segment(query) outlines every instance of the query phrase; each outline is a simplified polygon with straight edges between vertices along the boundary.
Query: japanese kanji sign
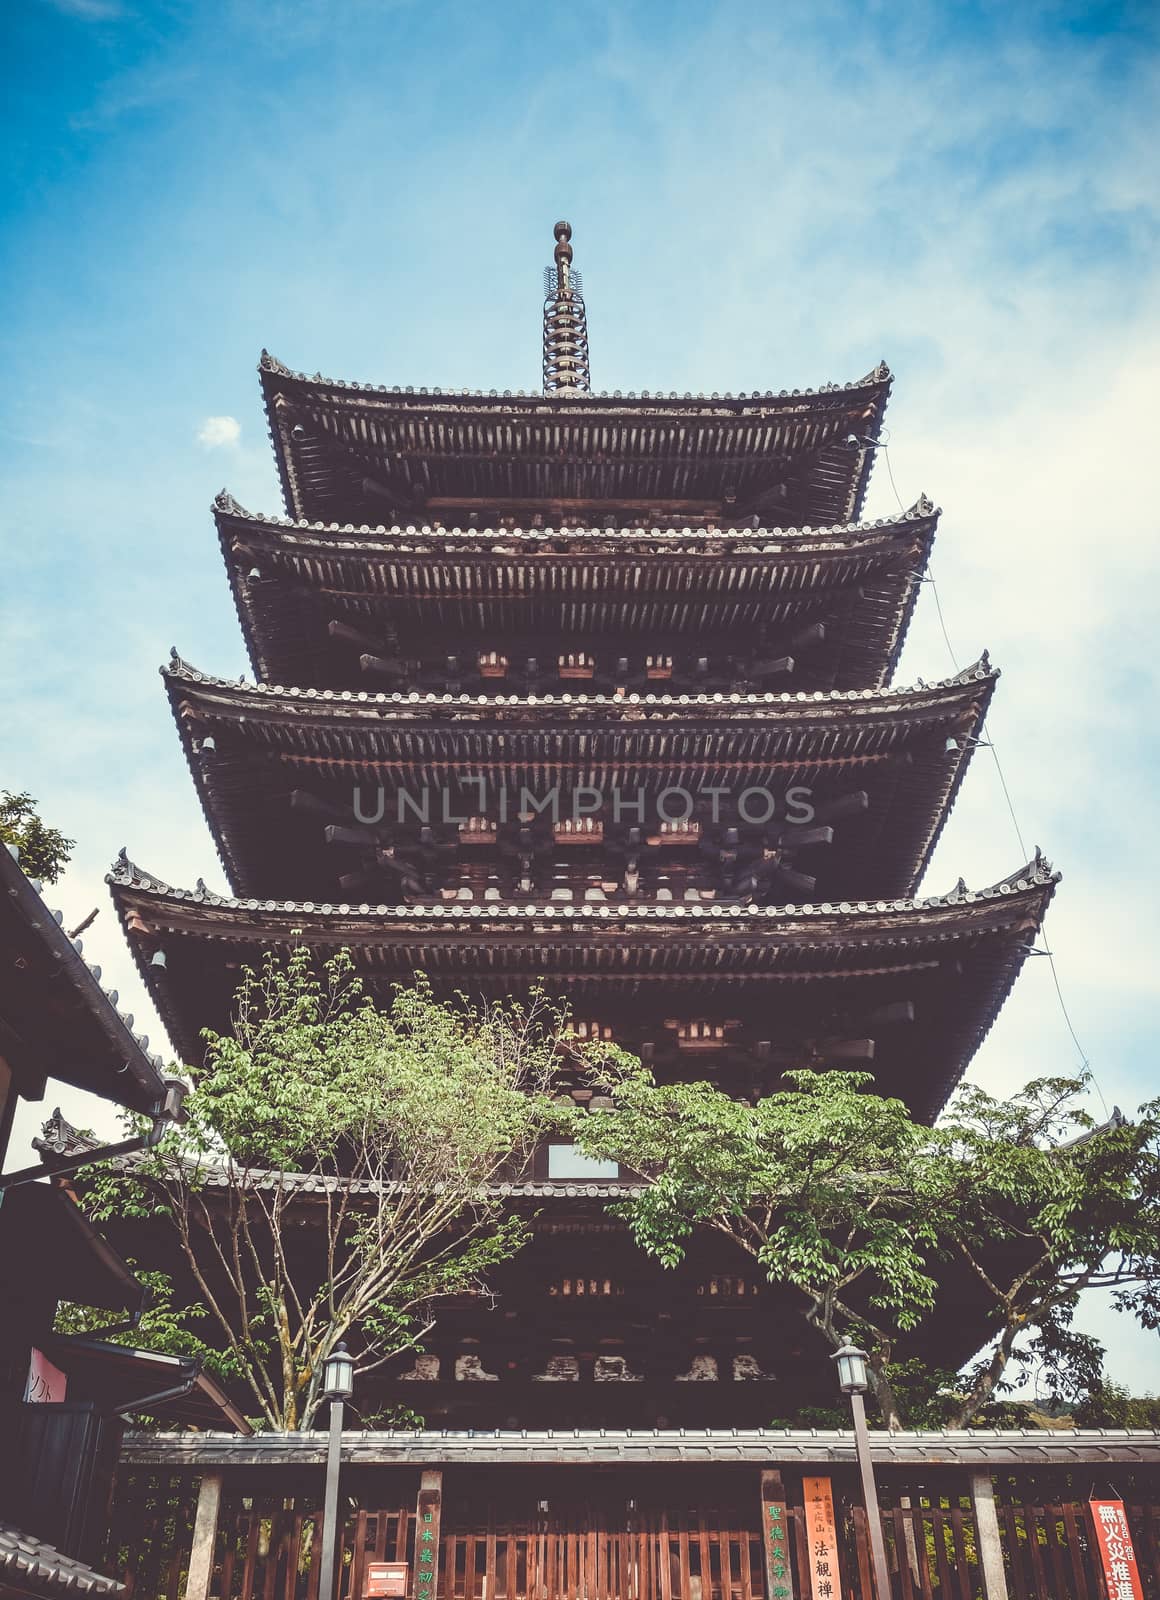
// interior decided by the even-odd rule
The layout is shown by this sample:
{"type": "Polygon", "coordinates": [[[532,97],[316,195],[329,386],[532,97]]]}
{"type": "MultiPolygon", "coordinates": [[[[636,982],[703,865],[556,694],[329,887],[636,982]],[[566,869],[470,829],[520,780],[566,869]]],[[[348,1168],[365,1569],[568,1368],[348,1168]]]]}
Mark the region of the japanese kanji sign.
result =
{"type": "Polygon", "coordinates": [[[24,1398],[27,1403],[52,1403],[65,1401],[67,1392],[67,1375],[52,1364],[42,1352],[34,1348],[31,1352],[31,1359],[24,1398]]]}
{"type": "Polygon", "coordinates": [[[418,1498],[415,1545],[415,1580],[413,1600],[435,1600],[438,1588],[438,1579],[442,1475],[438,1470],[427,1470],[422,1473],[418,1498]]]}
{"type": "Polygon", "coordinates": [[[838,1556],[838,1544],[831,1481],[828,1477],[804,1477],[803,1482],[803,1496],[805,1519],[805,1529],[809,1560],[812,1600],[839,1600],[842,1592],[838,1556]]]}
{"type": "Polygon", "coordinates": [[[783,1487],[780,1475],[774,1470],[763,1471],[761,1482],[763,1535],[765,1559],[767,1600],[795,1600],[789,1547],[789,1524],[783,1487]]]}
{"type": "Polygon", "coordinates": [[[1129,1526],[1121,1500],[1091,1500],[1089,1504],[1094,1526],[1096,1542],[1109,1600],[1143,1600],[1143,1592],[1129,1526]]]}

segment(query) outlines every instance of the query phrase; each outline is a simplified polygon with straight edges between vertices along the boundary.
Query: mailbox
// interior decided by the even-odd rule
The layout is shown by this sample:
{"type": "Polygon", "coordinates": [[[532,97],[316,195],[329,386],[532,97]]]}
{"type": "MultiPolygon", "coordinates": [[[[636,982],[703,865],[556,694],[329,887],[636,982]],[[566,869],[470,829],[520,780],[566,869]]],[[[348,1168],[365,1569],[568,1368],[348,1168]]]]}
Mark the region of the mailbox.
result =
{"type": "Polygon", "coordinates": [[[364,1592],[365,1600],[403,1600],[407,1590],[408,1564],[404,1562],[390,1562],[372,1561],[367,1564],[364,1592]]]}

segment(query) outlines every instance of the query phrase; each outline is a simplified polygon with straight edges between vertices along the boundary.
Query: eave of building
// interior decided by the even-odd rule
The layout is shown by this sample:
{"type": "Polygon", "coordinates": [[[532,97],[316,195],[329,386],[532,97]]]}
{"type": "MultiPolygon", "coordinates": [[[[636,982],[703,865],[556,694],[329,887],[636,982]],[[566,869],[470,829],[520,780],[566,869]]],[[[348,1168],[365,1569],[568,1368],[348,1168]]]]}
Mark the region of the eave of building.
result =
{"type": "Polygon", "coordinates": [[[26,876],[10,849],[0,844],[0,993],[0,1052],[14,1072],[22,1094],[39,1099],[49,1076],[143,1113],[162,1106],[168,1093],[160,1056],[148,1052],[148,1038],[133,1033],[133,1017],[117,1010],[117,994],[100,987],[100,967],[90,967],[83,957],[83,941],[67,937],[61,912],[49,910],[38,884],[26,876]]]}
{"type": "Polygon", "coordinates": [[[765,621],[790,623],[803,612],[842,615],[841,635],[828,643],[847,682],[876,685],[888,680],[901,650],[938,523],[939,511],[925,498],[897,518],[818,529],[499,529],[344,526],[258,517],[244,511],[223,490],[213,510],[238,614],[255,673],[265,681],[287,681],[286,668],[308,660],[313,683],[321,650],[302,639],[307,612],[319,633],[330,616],[371,627],[399,619],[425,634],[492,631],[497,646],[505,634],[537,625],[549,632],[613,636],[625,632],[645,642],[649,632],[697,639],[708,631],[754,630],[765,621]]]}
{"type": "Polygon", "coordinates": [[[845,826],[860,846],[850,864],[876,868],[848,893],[911,893],[938,841],[981,732],[998,674],[985,659],[937,684],[922,687],[804,694],[461,696],[304,690],[234,683],[206,676],[177,658],[162,671],[190,770],[229,882],[239,894],[264,893],[285,879],[284,854],[303,863],[321,824],[286,813],[291,790],[322,785],[351,810],[355,785],[409,790],[414,797],[454,786],[465,772],[485,782],[491,795],[545,790],[572,777],[607,794],[676,786],[695,793],[714,783],[734,790],[760,784],[781,794],[801,784],[828,802],[845,789],[864,788],[876,799],[864,823],[845,826]],[[279,841],[271,830],[279,826],[290,831],[279,841]],[[212,737],[214,753],[200,749],[212,737]]]}
{"type": "MultiPolygon", "coordinates": [[[[1058,877],[1040,856],[1026,868],[989,889],[926,899],[761,908],[696,905],[525,905],[378,906],[228,899],[205,891],[178,891],[123,860],[109,876],[119,915],[140,970],[179,1051],[196,1064],[202,1026],[225,1027],[242,966],[259,964],[263,951],[310,947],[321,957],[349,948],[371,990],[386,999],[393,985],[423,970],[440,994],[468,990],[502,996],[540,984],[571,997],[579,1015],[630,1007],[632,1016],[670,1016],[683,1006],[694,1015],[707,1005],[802,1029],[802,1019],[824,1021],[839,1007],[868,1008],[922,993],[918,1021],[882,1068],[894,1078],[918,1073],[909,1096],[919,1115],[935,1115],[990,1028],[1039,930],[1058,877]]],[[[883,1092],[901,1092],[902,1082],[889,1082],[883,1092]]]]}
{"type": "Polygon", "coordinates": [[[863,442],[877,438],[892,380],[884,364],[854,384],[794,392],[715,396],[573,393],[457,394],[348,383],[294,372],[264,352],[258,368],[287,511],[294,516],[318,516],[325,505],[391,503],[400,506],[506,508],[557,506],[562,510],[667,506],[701,516],[769,511],[771,498],[788,507],[787,519],[827,523],[859,516],[874,451],[863,442]],[[302,440],[292,436],[294,426],[307,430],[302,440]]]}
{"type": "MultiPolygon", "coordinates": [[[[760,1429],[503,1431],[347,1432],[343,1437],[343,1459],[355,1465],[522,1465],[628,1463],[855,1465],[857,1457],[853,1433],[843,1429],[760,1429]]],[[[1075,1468],[1091,1464],[1160,1465],[1160,1429],[1043,1430],[872,1431],[869,1450],[877,1466],[978,1466],[1000,1472],[1022,1466],[1075,1468]]],[[[195,1468],[324,1465],[327,1442],[322,1434],[260,1434],[245,1440],[234,1435],[138,1433],[126,1438],[121,1457],[127,1465],[195,1468]]]]}

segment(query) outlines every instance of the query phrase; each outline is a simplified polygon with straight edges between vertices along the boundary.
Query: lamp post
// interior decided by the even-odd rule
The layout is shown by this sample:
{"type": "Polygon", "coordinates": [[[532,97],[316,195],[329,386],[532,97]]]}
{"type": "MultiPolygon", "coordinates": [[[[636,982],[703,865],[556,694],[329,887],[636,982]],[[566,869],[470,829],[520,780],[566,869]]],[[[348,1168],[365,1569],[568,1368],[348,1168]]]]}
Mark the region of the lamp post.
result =
{"type": "Polygon", "coordinates": [[[840,1389],[849,1396],[853,1418],[856,1452],[860,1473],[878,1600],[891,1600],[892,1590],[887,1563],[877,1491],[873,1471],[863,1397],[869,1386],[867,1376],[867,1353],[847,1340],[831,1359],[837,1361],[840,1389]]]}
{"type": "Polygon", "coordinates": [[[352,1396],[354,1366],[344,1343],[339,1343],[327,1358],[324,1369],[323,1397],[330,1401],[330,1422],[324,1500],[318,1595],[320,1600],[334,1600],[336,1588],[336,1560],[338,1537],[338,1497],[344,1404],[352,1396]]]}

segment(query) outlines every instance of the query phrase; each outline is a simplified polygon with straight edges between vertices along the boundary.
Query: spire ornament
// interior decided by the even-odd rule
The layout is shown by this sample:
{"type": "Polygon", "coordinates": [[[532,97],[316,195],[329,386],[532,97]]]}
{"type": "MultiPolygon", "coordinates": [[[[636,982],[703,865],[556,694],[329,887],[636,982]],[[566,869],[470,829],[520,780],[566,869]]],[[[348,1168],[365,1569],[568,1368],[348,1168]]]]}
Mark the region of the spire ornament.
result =
{"type": "Polygon", "coordinates": [[[555,226],[554,266],[545,269],[544,333],[543,342],[543,387],[545,393],[587,393],[590,389],[590,380],[586,315],[580,274],[572,268],[571,224],[561,220],[555,226]]]}

